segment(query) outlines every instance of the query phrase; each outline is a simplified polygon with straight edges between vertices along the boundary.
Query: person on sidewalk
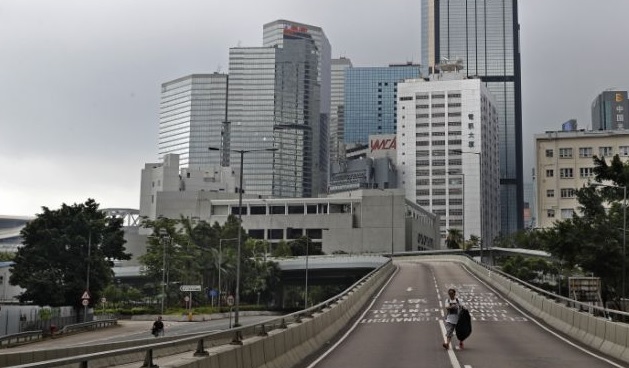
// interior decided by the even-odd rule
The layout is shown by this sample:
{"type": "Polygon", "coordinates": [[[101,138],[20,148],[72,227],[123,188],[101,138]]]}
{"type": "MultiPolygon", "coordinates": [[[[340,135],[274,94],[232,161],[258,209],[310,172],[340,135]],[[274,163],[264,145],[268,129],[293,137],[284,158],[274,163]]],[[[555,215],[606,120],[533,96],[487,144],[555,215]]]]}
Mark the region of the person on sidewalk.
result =
{"type": "MultiPolygon", "coordinates": [[[[446,339],[442,345],[446,350],[449,349],[452,337],[455,331],[456,326],[458,322],[460,310],[463,308],[463,304],[460,301],[456,295],[456,290],[451,287],[448,291],[448,296],[445,301],[446,317],[445,316],[446,339]]],[[[459,348],[463,350],[463,343],[461,340],[459,343],[459,348]]]]}

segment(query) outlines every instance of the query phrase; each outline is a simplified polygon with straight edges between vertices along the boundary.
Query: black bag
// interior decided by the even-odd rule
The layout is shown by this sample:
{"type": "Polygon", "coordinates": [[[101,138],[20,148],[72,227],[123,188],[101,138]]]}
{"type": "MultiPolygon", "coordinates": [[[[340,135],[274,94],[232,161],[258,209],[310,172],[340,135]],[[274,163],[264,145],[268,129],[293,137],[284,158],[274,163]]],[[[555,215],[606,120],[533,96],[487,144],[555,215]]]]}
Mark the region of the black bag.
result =
{"type": "Polygon", "coordinates": [[[459,341],[463,341],[471,335],[472,330],[471,321],[471,317],[467,309],[462,309],[459,314],[458,322],[455,328],[456,336],[459,341]]]}

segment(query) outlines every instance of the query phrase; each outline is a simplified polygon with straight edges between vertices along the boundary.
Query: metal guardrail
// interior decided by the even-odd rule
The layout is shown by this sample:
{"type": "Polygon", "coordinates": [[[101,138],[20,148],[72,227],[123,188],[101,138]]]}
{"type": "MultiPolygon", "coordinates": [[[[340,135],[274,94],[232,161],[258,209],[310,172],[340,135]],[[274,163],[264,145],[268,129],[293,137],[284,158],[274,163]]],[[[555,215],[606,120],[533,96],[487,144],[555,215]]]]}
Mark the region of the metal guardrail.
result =
{"type": "Polygon", "coordinates": [[[35,339],[40,340],[43,336],[43,330],[34,330],[32,331],[26,331],[18,333],[7,335],[0,337],[0,347],[6,347],[23,342],[31,341],[35,339]]]}
{"type": "Polygon", "coordinates": [[[59,332],[59,334],[63,334],[71,332],[78,330],[91,329],[109,326],[117,324],[118,319],[105,319],[103,320],[99,320],[86,322],[75,324],[67,325],[62,328],[59,332]]]}
{"type": "MultiPolygon", "coordinates": [[[[154,367],[153,357],[165,356],[192,351],[194,356],[205,356],[209,354],[204,348],[230,344],[241,345],[244,338],[259,336],[267,336],[268,332],[278,329],[287,329],[289,324],[302,323],[302,318],[306,318],[332,307],[348,297],[352,293],[383,269],[392,264],[391,259],[385,263],[362,278],[338,295],[309,308],[279,317],[272,318],[252,325],[242,326],[223,331],[193,335],[187,337],[143,345],[104,351],[50,360],[32,362],[25,364],[10,366],[14,368],[36,368],[53,367],[78,363],[83,367],[87,368],[90,362],[94,364],[89,366],[107,366],[106,359],[115,356],[119,365],[136,361],[138,353],[144,353],[144,362],[143,367],[154,367]],[[127,362],[125,356],[129,357],[127,362]]],[[[107,345],[102,346],[107,350],[107,345]]]]}

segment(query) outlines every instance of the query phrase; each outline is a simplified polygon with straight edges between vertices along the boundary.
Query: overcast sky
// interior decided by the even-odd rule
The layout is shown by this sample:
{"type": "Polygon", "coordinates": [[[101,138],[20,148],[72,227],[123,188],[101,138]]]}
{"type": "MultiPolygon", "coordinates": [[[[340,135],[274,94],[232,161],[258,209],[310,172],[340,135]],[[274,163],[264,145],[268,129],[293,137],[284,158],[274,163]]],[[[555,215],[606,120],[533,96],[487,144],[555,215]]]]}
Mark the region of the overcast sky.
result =
{"type": "MultiPolygon", "coordinates": [[[[103,207],[139,208],[140,171],[146,162],[156,162],[160,83],[193,73],[228,72],[228,47],[262,45],[262,24],[279,19],[285,19],[320,26],[330,39],[333,57],[345,56],[351,59],[355,66],[384,66],[394,62],[420,61],[420,0],[263,0],[189,0],[183,1],[133,0],[2,0],[0,4],[0,215],[34,215],[41,212],[41,206],[57,208],[63,203],[80,203],[91,197],[103,207]]],[[[575,117],[582,129],[590,126],[590,104],[596,95],[607,88],[629,89],[629,52],[627,20],[629,5],[628,0],[524,0],[519,3],[522,53],[524,174],[525,182],[531,181],[533,135],[548,130],[558,130],[562,122],[575,117]]]]}

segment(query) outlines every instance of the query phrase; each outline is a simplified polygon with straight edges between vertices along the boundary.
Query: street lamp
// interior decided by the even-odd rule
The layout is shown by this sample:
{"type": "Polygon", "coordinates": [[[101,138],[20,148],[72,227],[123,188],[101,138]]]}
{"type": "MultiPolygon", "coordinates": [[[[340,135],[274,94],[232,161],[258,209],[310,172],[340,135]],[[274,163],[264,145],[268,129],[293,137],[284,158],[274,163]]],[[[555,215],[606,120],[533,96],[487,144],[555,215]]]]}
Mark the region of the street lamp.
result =
{"type": "MultiPolygon", "coordinates": [[[[394,193],[391,189],[391,191],[389,191],[391,199],[391,237],[390,241],[391,251],[391,257],[393,257],[394,253],[394,193]]],[[[379,188],[377,189],[384,192],[388,192],[385,189],[379,188]]]]}
{"type": "MultiPolygon", "coordinates": [[[[230,151],[240,154],[240,169],[239,186],[238,190],[239,196],[238,217],[239,223],[237,240],[238,238],[236,273],[236,280],[234,326],[238,327],[239,323],[240,281],[240,264],[242,240],[242,203],[243,169],[244,155],[245,153],[269,151],[273,152],[278,150],[278,148],[269,148],[265,149],[239,150],[230,149],[230,151]]],[[[214,151],[220,151],[220,148],[214,147],[208,147],[209,150],[214,151]]]]}
{"type": "MultiPolygon", "coordinates": [[[[306,242],[305,275],[305,283],[304,304],[304,309],[307,309],[308,303],[308,288],[309,266],[309,246],[310,240],[308,236],[306,234],[306,242]]],[[[293,228],[289,227],[285,230],[287,230],[287,239],[288,237],[288,231],[292,232],[293,228]]],[[[302,235],[303,237],[303,232],[302,235]]]]}
{"type": "Polygon", "coordinates": [[[238,240],[238,238],[230,238],[226,239],[219,239],[219,250],[218,271],[218,309],[220,314],[220,309],[222,293],[221,288],[221,276],[222,254],[222,245],[223,241],[227,241],[238,240]]]}
{"type": "MultiPolygon", "coordinates": [[[[87,261],[87,265],[86,288],[86,293],[89,293],[90,277],[91,254],[91,242],[92,234],[91,225],[89,228],[88,238],[87,261]]],[[[84,306],[84,322],[87,322],[88,308],[88,302],[84,300],[83,302],[84,306]]]]}
{"type": "MultiPolygon", "coordinates": [[[[483,242],[486,238],[487,230],[485,224],[485,219],[486,217],[483,211],[484,203],[484,197],[483,193],[485,189],[484,180],[484,172],[482,162],[482,153],[473,151],[464,151],[459,149],[455,149],[451,151],[453,152],[461,154],[473,154],[478,156],[479,172],[479,204],[478,202],[480,213],[480,222],[481,240],[479,245],[480,249],[480,260],[483,264],[483,242]]],[[[491,248],[490,251],[490,263],[492,263],[491,257],[491,248]]],[[[464,218],[465,220],[465,213],[464,218]]]]}
{"type": "Polygon", "coordinates": [[[169,240],[168,231],[162,227],[159,231],[160,238],[162,245],[162,274],[161,297],[162,295],[161,302],[161,313],[163,316],[164,312],[165,288],[166,282],[166,241],[169,240]]]}
{"type": "Polygon", "coordinates": [[[621,296],[623,300],[625,298],[626,274],[626,221],[627,199],[627,187],[607,184],[596,183],[591,184],[596,187],[600,187],[621,188],[623,189],[623,241],[622,264],[622,285],[621,296]]]}
{"type": "MultiPolygon", "coordinates": [[[[462,189],[461,187],[462,201],[462,231],[463,243],[463,247],[465,250],[465,222],[466,218],[465,211],[465,174],[459,171],[449,171],[447,172],[449,175],[456,176],[461,176],[461,183],[462,189]]],[[[482,262],[482,246],[481,244],[480,254],[481,264],[482,262]]],[[[450,184],[448,180],[448,189],[450,184]]]]}

